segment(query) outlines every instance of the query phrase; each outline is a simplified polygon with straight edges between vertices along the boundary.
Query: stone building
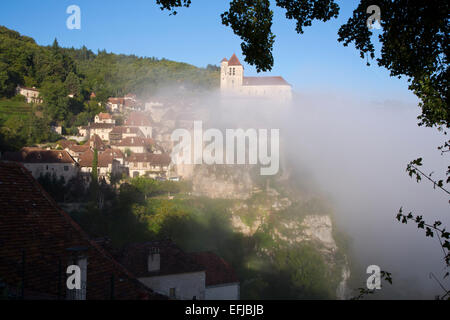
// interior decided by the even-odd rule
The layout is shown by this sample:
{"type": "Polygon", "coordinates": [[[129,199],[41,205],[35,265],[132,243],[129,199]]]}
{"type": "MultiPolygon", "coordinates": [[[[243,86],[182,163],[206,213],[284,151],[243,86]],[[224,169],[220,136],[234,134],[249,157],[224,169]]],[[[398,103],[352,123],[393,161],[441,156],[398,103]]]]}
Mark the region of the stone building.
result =
{"type": "Polygon", "coordinates": [[[274,98],[283,101],[290,101],[292,97],[292,92],[291,85],[280,76],[254,77],[248,77],[244,76],[244,68],[235,54],[228,60],[225,57],[221,62],[220,88],[223,93],[232,94],[237,94],[245,96],[254,97],[274,98]]]}
{"type": "Polygon", "coordinates": [[[38,104],[43,103],[43,102],[42,98],[39,97],[40,93],[35,87],[31,88],[26,87],[18,86],[16,90],[16,94],[18,94],[22,95],[26,97],[27,103],[34,103],[38,104]]]}
{"type": "Polygon", "coordinates": [[[128,117],[125,122],[124,125],[130,127],[136,127],[140,129],[146,138],[152,138],[152,125],[150,121],[150,117],[144,113],[140,112],[132,112],[128,117]]]}
{"type": "Polygon", "coordinates": [[[153,178],[170,178],[170,173],[171,157],[167,154],[141,153],[133,153],[126,160],[126,166],[128,167],[130,176],[132,177],[143,176],[147,176],[153,178]]]}
{"type": "Polygon", "coordinates": [[[47,173],[51,175],[55,174],[59,180],[62,176],[66,183],[70,180],[78,175],[79,171],[79,167],[77,163],[66,150],[49,150],[31,147],[25,147],[17,152],[8,152],[4,153],[2,160],[12,161],[21,163],[26,168],[30,171],[34,178],[38,178],[41,176],[45,176],[47,173]]]}
{"type": "Polygon", "coordinates": [[[169,240],[130,244],[125,248],[119,259],[125,267],[135,274],[140,282],[152,290],[173,299],[186,300],[239,300],[239,282],[233,270],[229,264],[212,252],[196,253],[187,253],[169,240]]]}
{"type": "Polygon", "coordinates": [[[95,116],[94,121],[96,123],[104,123],[115,124],[115,121],[109,113],[100,113],[95,116]]]}

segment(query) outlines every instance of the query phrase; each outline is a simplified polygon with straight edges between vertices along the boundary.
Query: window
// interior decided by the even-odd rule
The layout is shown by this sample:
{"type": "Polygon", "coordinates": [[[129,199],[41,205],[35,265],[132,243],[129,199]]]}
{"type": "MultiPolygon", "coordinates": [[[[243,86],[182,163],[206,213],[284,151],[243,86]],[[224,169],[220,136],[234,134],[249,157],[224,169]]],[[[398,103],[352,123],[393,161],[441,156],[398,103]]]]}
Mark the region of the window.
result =
{"type": "Polygon", "coordinates": [[[169,297],[171,298],[175,298],[176,294],[176,288],[170,288],[169,291],[169,297]]]}
{"type": "Polygon", "coordinates": [[[69,167],[68,166],[64,166],[64,171],[68,171],[69,169],[69,167]]]}

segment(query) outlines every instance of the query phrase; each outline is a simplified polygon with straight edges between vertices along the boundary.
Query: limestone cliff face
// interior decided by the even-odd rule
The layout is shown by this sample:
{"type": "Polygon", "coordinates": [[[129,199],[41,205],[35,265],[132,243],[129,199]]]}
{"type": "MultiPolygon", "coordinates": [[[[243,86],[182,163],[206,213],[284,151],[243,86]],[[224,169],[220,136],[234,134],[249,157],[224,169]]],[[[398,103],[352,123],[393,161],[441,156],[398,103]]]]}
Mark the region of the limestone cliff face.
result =
{"type": "MultiPolygon", "coordinates": [[[[332,214],[327,207],[322,205],[326,201],[322,199],[317,199],[313,196],[304,194],[299,191],[293,191],[290,187],[280,188],[280,183],[285,183],[290,179],[285,177],[272,180],[273,186],[258,184],[253,180],[248,167],[224,166],[195,166],[192,177],[194,195],[206,196],[212,198],[222,198],[235,200],[230,208],[231,216],[230,221],[234,229],[249,237],[258,232],[263,232],[270,237],[277,246],[294,246],[303,242],[311,243],[320,252],[329,268],[336,285],[336,299],[348,299],[347,281],[350,275],[350,270],[348,264],[339,247],[334,236],[332,214]]],[[[270,257],[270,249],[264,248],[261,253],[270,257]]]]}

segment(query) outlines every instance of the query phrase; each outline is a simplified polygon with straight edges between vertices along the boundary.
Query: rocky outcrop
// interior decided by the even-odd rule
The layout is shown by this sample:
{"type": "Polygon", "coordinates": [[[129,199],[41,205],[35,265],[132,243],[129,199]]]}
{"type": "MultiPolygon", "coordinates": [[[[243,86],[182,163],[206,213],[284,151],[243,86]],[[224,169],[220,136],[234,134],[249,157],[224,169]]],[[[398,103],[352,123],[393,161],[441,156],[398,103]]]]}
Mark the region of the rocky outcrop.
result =
{"type": "Polygon", "coordinates": [[[193,187],[193,195],[206,196],[212,198],[237,199],[248,199],[251,195],[253,184],[248,170],[240,169],[235,166],[230,167],[223,165],[221,166],[196,166],[192,175],[193,187]]]}

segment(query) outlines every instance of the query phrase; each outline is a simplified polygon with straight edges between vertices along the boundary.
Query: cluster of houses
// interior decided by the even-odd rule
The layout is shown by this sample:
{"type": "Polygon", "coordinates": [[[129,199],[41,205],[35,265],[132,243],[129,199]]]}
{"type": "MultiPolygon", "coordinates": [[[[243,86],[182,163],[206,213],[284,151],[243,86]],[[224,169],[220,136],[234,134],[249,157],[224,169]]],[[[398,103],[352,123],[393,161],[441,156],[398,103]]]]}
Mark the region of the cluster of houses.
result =
{"type": "Polygon", "coordinates": [[[109,113],[100,113],[96,115],[93,123],[79,128],[80,135],[88,140],[82,144],[69,140],[59,140],[57,149],[50,150],[32,147],[26,147],[18,152],[7,152],[2,156],[3,160],[21,162],[36,178],[47,173],[54,174],[59,178],[63,176],[66,182],[79,175],[89,183],[94,164],[94,155],[97,151],[97,161],[96,165],[99,178],[109,182],[112,176],[122,177],[124,174],[132,177],[145,176],[162,180],[178,178],[171,176],[171,157],[160,148],[152,138],[152,129],[151,122],[143,112],[131,112],[125,121],[123,125],[116,125],[115,121],[109,113]]]}

